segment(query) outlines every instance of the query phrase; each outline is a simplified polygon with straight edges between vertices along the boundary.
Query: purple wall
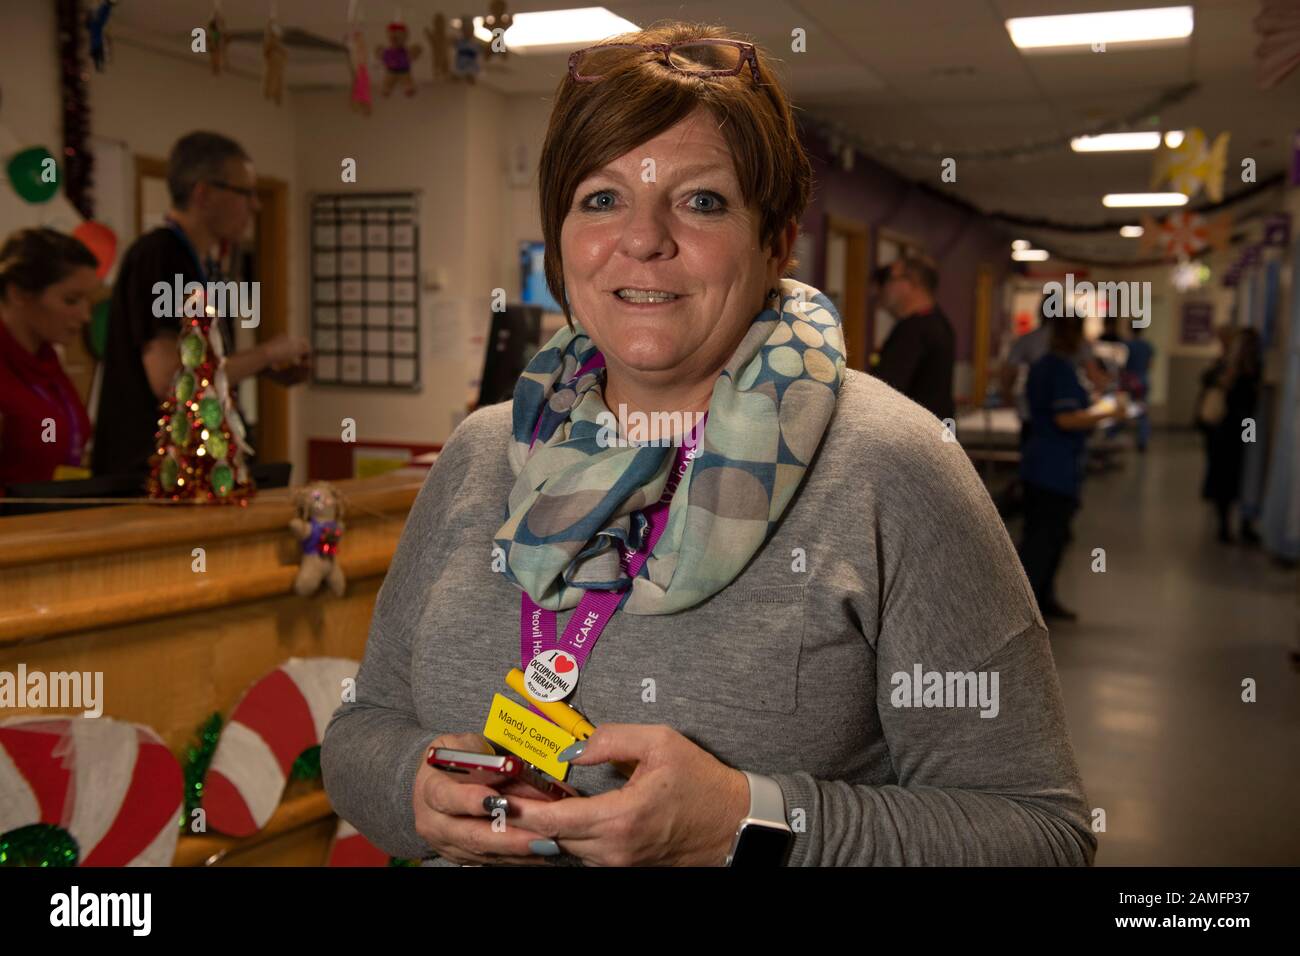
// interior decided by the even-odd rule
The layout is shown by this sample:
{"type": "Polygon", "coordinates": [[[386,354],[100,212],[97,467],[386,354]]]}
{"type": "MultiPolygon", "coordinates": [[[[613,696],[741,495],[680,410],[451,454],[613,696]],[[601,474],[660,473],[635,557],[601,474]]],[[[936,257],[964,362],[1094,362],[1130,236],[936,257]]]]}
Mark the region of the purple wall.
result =
{"type": "Polygon", "coordinates": [[[994,268],[993,314],[991,320],[992,354],[996,355],[997,340],[1004,323],[1001,318],[1001,287],[1010,270],[1010,236],[992,222],[942,198],[927,195],[899,175],[859,153],[850,172],[843,171],[818,133],[805,131],[804,142],[812,162],[815,182],[813,198],[802,222],[802,230],[812,237],[816,253],[812,274],[817,287],[825,283],[827,214],[862,221],[871,229],[871,263],[875,256],[874,244],[879,226],[896,231],[921,244],[938,264],[941,278],[937,301],[954,326],[958,360],[971,360],[974,319],[975,280],[979,264],[987,263],[994,268]]]}

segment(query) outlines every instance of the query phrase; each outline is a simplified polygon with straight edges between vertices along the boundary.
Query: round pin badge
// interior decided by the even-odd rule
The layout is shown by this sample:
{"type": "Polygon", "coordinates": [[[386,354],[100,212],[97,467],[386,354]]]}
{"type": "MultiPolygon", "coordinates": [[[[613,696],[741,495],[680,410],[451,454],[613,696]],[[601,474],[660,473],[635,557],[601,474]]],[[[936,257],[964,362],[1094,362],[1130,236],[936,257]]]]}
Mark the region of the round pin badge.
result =
{"type": "Polygon", "coordinates": [[[575,657],[563,650],[554,649],[541,652],[530,661],[525,669],[525,686],[529,695],[540,702],[558,702],[572,694],[578,682],[579,668],[575,657]]]}

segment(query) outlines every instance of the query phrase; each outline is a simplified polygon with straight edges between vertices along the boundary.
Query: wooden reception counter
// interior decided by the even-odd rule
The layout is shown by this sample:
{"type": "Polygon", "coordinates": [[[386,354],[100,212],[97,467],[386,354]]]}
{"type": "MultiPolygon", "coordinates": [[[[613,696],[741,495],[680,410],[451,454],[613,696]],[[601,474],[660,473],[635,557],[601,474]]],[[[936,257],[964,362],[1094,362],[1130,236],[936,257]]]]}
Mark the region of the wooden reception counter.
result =
{"type": "MultiPolygon", "coordinates": [[[[347,501],[346,529],[339,547],[339,560],[348,580],[345,595],[337,599],[324,586],[313,598],[298,597],[292,589],[301,550],[287,523],[295,514],[287,488],[263,491],[246,506],[123,505],[0,518],[0,671],[87,671],[103,673],[103,715],[152,727],[181,761],[202,723],[216,711],[227,718],[246,688],[290,657],[342,657],[361,660],[375,598],[425,471],[406,469],[374,478],[335,482],[347,501]]],[[[175,858],[177,866],[219,861],[245,865],[320,865],[336,823],[322,790],[294,784],[268,826],[255,836],[238,841],[215,836],[182,836],[175,858]]],[[[79,714],[72,709],[38,711],[6,708],[0,716],[79,714]]]]}

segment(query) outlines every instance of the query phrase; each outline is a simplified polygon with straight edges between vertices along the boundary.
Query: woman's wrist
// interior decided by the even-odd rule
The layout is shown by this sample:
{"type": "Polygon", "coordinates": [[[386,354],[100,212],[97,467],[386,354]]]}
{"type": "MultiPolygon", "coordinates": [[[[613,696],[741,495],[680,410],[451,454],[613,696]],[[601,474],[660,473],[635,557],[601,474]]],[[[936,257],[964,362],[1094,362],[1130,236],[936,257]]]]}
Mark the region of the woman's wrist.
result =
{"type": "Polygon", "coordinates": [[[728,767],[728,785],[724,790],[726,797],[723,803],[722,819],[726,831],[723,835],[722,854],[718,862],[724,866],[731,853],[736,834],[743,820],[748,816],[750,807],[750,789],[748,777],[741,771],[728,767]]]}

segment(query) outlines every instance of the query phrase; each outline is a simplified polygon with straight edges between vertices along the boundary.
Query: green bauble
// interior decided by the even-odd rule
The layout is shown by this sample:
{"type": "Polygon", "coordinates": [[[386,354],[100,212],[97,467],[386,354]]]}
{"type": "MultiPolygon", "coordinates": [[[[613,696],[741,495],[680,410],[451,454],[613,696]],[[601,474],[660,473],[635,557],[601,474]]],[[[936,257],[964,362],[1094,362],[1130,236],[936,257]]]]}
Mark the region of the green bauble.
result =
{"type": "Polygon", "coordinates": [[[165,490],[170,491],[175,490],[178,474],[178,464],[174,458],[168,455],[161,462],[159,475],[162,486],[165,490]]]}
{"type": "Polygon", "coordinates": [[[195,333],[189,333],[181,341],[181,356],[183,365],[188,369],[193,369],[202,363],[206,352],[206,343],[202,335],[195,333]]]}
{"type": "Polygon", "coordinates": [[[194,393],[195,389],[195,379],[193,374],[189,372],[182,372],[178,378],[176,386],[176,395],[178,405],[182,405],[190,400],[194,393]]]}
{"type": "Polygon", "coordinates": [[[50,152],[45,147],[33,147],[14,153],[7,165],[7,173],[13,190],[26,202],[35,204],[44,203],[53,198],[59,191],[59,170],[50,152]],[[46,170],[51,168],[55,171],[53,176],[46,175],[46,170]]]}
{"type": "Polygon", "coordinates": [[[179,406],[172,413],[170,424],[170,433],[174,444],[184,446],[188,442],[190,431],[189,421],[184,408],[179,406]]]}
{"type": "Polygon", "coordinates": [[[210,429],[216,429],[220,424],[223,417],[221,405],[218,399],[209,396],[201,400],[199,404],[199,415],[206,427],[210,429]]]}
{"type": "Polygon", "coordinates": [[[219,461],[225,458],[229,447],[227,439],[221,432],[214,431],[209,433],[209,437],[205,440],[205,447],[207,452],[215,461],[219,461]]]}
{"type": "Polygon", "coordinates": [[[69,867],[78,865],[79,849],[75,838],[61,827],[43,823],[36,823],[14,829],[0,835],[0,867],[11,866],[34,867],[69,867]]]}
{"type": "Polygon", "coordinates": [[[212,489],[218,497],[225,497],[229,495],[233,486],[233,473],[229,465],[222,463],[215,466],[212,470],[210,476],[212,489]]]}

